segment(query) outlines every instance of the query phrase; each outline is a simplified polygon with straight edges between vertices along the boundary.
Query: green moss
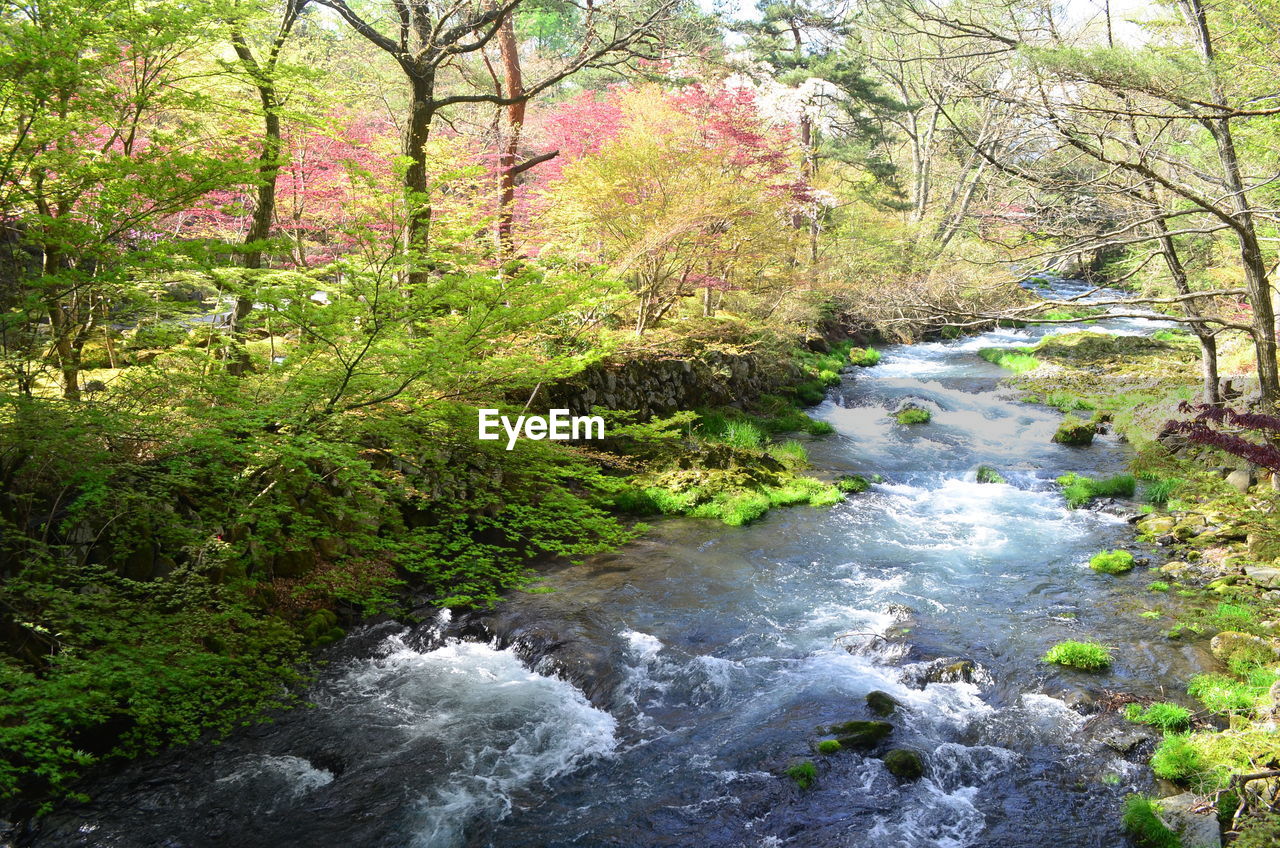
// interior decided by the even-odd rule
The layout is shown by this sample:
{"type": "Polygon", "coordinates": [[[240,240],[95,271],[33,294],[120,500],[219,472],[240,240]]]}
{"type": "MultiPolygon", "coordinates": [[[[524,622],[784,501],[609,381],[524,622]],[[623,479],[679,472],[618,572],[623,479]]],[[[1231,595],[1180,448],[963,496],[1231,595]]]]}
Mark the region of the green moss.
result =
{"type": "Polygon", "coordinates": [[[880,351],[872,348],[855,348],[850,349],[849,360],[854,366],[863,367],[869,367],[877,365],[881,359],[881,355],[880,351]]]}
{"type": "Polygon", "coordinates": [[[914,407],[907,407],[894,414],[894,419],[898,424],[907,425],[923,424],[931,421],[931,413],[925,409],[914,407]]]}
{"type": "Polygon", "coordinates": [[[887,769],[899,782],[907,782],[919,779],[924,773],[924,766],[922,758],[918,752],[906,749],[895,749],[888,752],[882,759],[887,769]]]}
{"type": "Polygon", "coordinates": [[[1157,814],[1157,806],[1152,799],[1139,795],[1131,795],[1126,799],[1122,821],[1125,831],[1133,840],[1137,848],[1182,848],[1180,838],[1164,824],[1157,814]]]}
{"type": "Polygon", "coordinates": [[[1067,416],[1060,424],[1052,438],[1053,442],[1068,446],[1086,446],[1091,445],[1097,429],[1093,423],[1086,422],[1072,416],[1067,416]]]}
{"type": "Polygon", "coordinates": [[[871,484],[868,479],[860,475],[843,475],[836,480],[835,485],[838,490],[845,493],[853,494],[862,493],[868,490],[871,484]]]}
{"type": "Polygon", "coordinates": [[[1084,670],[1100,670],[1108,667],[1111,662],[1111,653],[1109,649],[1098,643],[1067,640],[1052,647],[1042,658],[1043,662],[1061,665],[1084,670]]]}
{"type": "Polygon", "coordinates": [[[1265,690],[1250,686],[1248,683],[1223,674],[1208,673],[1194,676],[1189,683],[1187,689],[1188,694],[1200,701],[1208,710],[1219,713],[1252,712],[1265,690]]]}
{"type": "Polygon", "coordinates": [[[812,786],[817,780],[817,770],[815,764],[811,761],[806,760],[792,765],[786,769],[786,775],[793,780],[801,790],[806,790],[812,786]]]}
{"type": "Polygon", "coordinates": [[[1132,570],[1134,566],[1134,557],[1129,552],[1121,550],[1114,550],[1097,553],[1090,560],[1090,567],[1095,571],[1107,574],[1119,574],[1126,573],[1132,570]]]}
{"type": "Polygon", "coordinates": [[[1147,619],[1155,620],[1163,617],[1161,612],[1154,610],[1148,610],[1140,613],[1140,617],[1147,619]]]}
{"type": "Polygon", "coordinates": [[[828,755],[836,753],[840,751],[842,747],[839,741],[834,739],[818,741],[817,748],[818,752],[824,755],[828,755]]]}
{"type": "Polygon", "coordinates": [[[1127,704],[1125,710],[1125,717],[1130,721],[1156,727],[1166,732],[1177,732],[1189,730],[1190,724],[1190,711],[1179,705],[1166,702],[1156,702],[1144,707],[1135,703],[1127,704]]]}
{"type": "Polygon", "coordinates": [[[1168,592],[1170,589],[1170,583],[1163,581],[1152,581],[1147,586],[1147,590],[1154,592],[1168,592]]]}
{"type": "Polygon", "coordinates": [[[1040,362],[1033,354],[1033,348],[1021,347],[1023,348],[985,348],[978,351],[978,355],[985,360],[1018,374],[1033,370],[1039,366],[1040,362]]]}

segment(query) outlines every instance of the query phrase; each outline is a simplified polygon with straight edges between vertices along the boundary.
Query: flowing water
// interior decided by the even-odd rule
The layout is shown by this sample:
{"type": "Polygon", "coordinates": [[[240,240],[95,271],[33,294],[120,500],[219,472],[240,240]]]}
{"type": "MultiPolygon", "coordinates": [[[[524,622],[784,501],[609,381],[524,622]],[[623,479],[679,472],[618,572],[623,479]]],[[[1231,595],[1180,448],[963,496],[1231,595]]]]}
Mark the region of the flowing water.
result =
{"type": "MultiPolygon", "coordinates": [[[[310,697],[317,706],[236,734],[222,745],[179,750],[99,780],[92,803],[52,816],[33,844],[44,846],[323,846],[441,848],[468,846],[904,846],[1077,847],[1120,845],[1118,806],[1127,792],[1151,788],[1148,771],[1093,740],[1086,702],[1101,688],[1159,695],[1161,681],[1183,681],[1203,660],[1197,648],[1167,641],[1139,611],[1171,602],[1143,591],[1145,571],[1118,578],[1094,574],[1086,559],[1100,548],[1132,544],[1132,528],[1109,511],[1069,511],[1051,481],[1066,471],[1108,475],[1123,470],[1126,448],[1108,435],[1083,450],[1050,443],[1061,414],[1022,403],[995,385],[1004,372],[975,355],[981,347],[1024,344],[1052,330],[1000,330],[969,339],[889,348],[877,368],[854,370],[813,414],[834,424],[837,434],[808,445],[815,466],[833,471],[883,475],[885,481],[831,509],[783,508],[742,529],[683,519],[658,521],[651,535],[621,551],[547,574],[553,594],[522,595],[491,614],[413,628],[387,623],[355,633],[337,648],[310,697]],[[928,773],[918,783],[898,784],[875,755],[813,755],[819,726],[870,716],[863,697],[874,689],[899,699],[891,745],[922,751],[928,773]],[[1049,645],[1066,638],[1094,638],[1116,647],[1116,665],[1105,677],[1052,668],[1037,661],[1049,645]],[[960,657],[977,664],[971,681],[928,682],[931,660],[960,657]],[[933,423],[908,428],[894,424],[888,413],[907,400],[933,410],[933,423]],[[803,792],[780,772],[804,757],[819,764],[817,785],[803,792]],[[1000,469],[1008,484],[977,484],[973,470],[982,462],[1000,469]]],[[[1147,333],[1154,322],[1116,319],[1099,325],[1108,332],[1147,333]]]]}

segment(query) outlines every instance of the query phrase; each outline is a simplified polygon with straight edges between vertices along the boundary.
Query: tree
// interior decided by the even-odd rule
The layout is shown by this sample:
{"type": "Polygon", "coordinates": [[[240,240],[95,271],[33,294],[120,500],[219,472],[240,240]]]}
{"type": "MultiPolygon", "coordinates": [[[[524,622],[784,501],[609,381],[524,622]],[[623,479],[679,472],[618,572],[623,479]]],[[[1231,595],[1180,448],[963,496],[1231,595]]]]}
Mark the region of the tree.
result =
{"type": "MultiPolygon", "coordinates": [[[[408,253],[423,259],[429,246],[431,214],[430,188],[427,178],[426,146],[437,114],[454,105],[486,103],[498,106],[511,106],[523,102],[592,64],[624,62],[632,50],[640,49],[647,34],[671,17],[682,0],[663,0],[632,6],[621,0],[599,7],[589,4],[582,20],[578,51],[536,82],[503,94],[473,91],[451,94],[443,92],[445,72],[467,56],[482,50],[501,33],[507,17],[519,9],[521,0],[506,0],[481,6],[461,0],[437,6],[424,0],[392,0],[393,18],[387,22],[365,18],[343,0],[315,0],[335,10],[360,36],[393,58],[409,83],[409,102],[403,134],[403,153],[408,161],[403,183],[412,208],[405,246],[408,253]]],[[[410,272],[410,282],[419,283],[426,279],[426,270],[419,266],[410,272]]]]}
{"type": "Polygon", "coordinates": [[[625,124],[617,137],[603,145],[598,153],[565,166],[563,180],[549,188],[558,242],[607,263],[626,281],[635,298],[637,336],[656,325],[684,298],[702,288],[705,312],[711,313],[716,292],[731,289],[765,291],[775,285],[790,291],[788,269],[793,263],[795,244],[780,234],[793,231],[785,224],[794,207],[806,199],[806,188],[791,158],[792,151],[784,130],[768,125],[756,111],[754,94],[746,89],[692,87],[668,97],[652,88],[630,93],[621,100],[625,124]]]}

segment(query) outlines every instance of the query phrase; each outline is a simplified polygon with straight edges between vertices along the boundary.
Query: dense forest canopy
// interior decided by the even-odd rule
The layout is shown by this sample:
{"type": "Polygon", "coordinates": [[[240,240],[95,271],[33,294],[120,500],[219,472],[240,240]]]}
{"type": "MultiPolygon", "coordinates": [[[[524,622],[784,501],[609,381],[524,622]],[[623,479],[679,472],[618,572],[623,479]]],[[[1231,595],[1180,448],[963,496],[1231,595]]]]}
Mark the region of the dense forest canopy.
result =
{"type": "MultiPolygon", "coordinates": [[[[763,1],[752,14],[717,14],[687,0],[43,0],[0,3],[0,426],[0,795],[56,799],[90,763],[228,729],[283,696],[307,647],[333,640],[338,616],[395,608],[409,586],[421,604],[479,605],[526,581],[531,556],[584,556],[629,540],[639,530],[616,514],[635,499],[622,455],[653,462],[691,430],[691,415],[652,417],[611,410],[612,452],[524,441],[511,453],[475,439],[476,407],[544,408],[549,387],[603,360],[745,351],[781,362],[834,327],[896,342],[1016,320],[1074,323],[1093,316],[1076,302],[1034,298],[1018,283],[1050,270],[1125,286],[1120,312],[1160,309],[1197,339],[1205,403],[1219,402],[1223,376],[1252,387],[1268,412],[1280,401],[1277,339],[1280,5],[1272,0],[1174,0],[1113,13],[1108,4],[1002,0],[763,1]]],[[[809,482],[774,503],[841,497],[809,482]]],[[[798,360],[820,387],[834,370],[806,350],[798,360]]],[[[772,411],[795,422],[793,402],[813,402],[813,382],[772,411]]]]}

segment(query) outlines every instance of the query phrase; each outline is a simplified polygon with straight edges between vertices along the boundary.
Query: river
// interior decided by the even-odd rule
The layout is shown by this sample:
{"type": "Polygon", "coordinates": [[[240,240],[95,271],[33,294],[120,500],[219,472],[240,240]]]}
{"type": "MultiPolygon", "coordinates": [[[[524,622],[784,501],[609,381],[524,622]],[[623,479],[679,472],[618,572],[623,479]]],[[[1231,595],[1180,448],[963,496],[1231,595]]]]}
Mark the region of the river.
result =
{"type": "MultiPolygon", "coordinates": [[[[212,846],[459,848],[493,846],[1004,848],[1114,846],[1122,843],[1118,811],[1126,793],[1153,788],[1140,756],[1103,745],[1088,713],[1102,688],[1154,695],[1175,688],[1205,662],[1200,648],[1163,638],[1168,625],[1137,614],[1177,602],[1145,591],[1146,569],[1119,578],[1096,574],[1086,566],[1093,552],[1134,542],[1120,510],[1068,510],[1052,481],[1063,472],[1110,475],[1124,469],[1127,447],[1108,435],[1086,449],[1051,444],[1060,413],[1024,403],[996,385],[1006,373],[976,356],[981,347],[1022,344],[1065,328],[1000,330],[956,341],[887,347],[879,367],[852,370],[813,413],[838,431],[807,446],[815,466],[832,472],[882,475],[885,481],[833,508],[782,508],[741,529],[687,519],[659,520],[644,539],[617,552],[547,573],[548,594],[520,595],[495,612],[411,628],[388,622],[355,632],[334,649],[309,698],[317,705],[238,732],[221,745],[191,747],[127,766],[91,785],[94,801],[50,816],[34,845],[193,848],[212,846]],[[863,699],[877,689],[899,700],[890,745],[923,753],[926,776],[900,785],[875,755],[813,753],[820,725],[872,717],[863,699]],[[1054,668],[1038,661],[1048,646],[1067,637],[1096,639],[1116,648],[1116,664],[1105,676],[1054,668]],[[949,656],[976,663],[971,680],[926,683],[931,661],[949,656]],[[888,413],[906,399],[933,410],[931,424],[895,425],[888,413]],[[804,792],[780,772],[806,757],[819,765],[818,782],[804,792]],[[973,472],[983,462],[1000,469],[1008,484],[979,484],[973,472]]],[[[1110,332],[1148,332],[1151,321],[1112,319],[1098,326],[1110,332]]]]}

